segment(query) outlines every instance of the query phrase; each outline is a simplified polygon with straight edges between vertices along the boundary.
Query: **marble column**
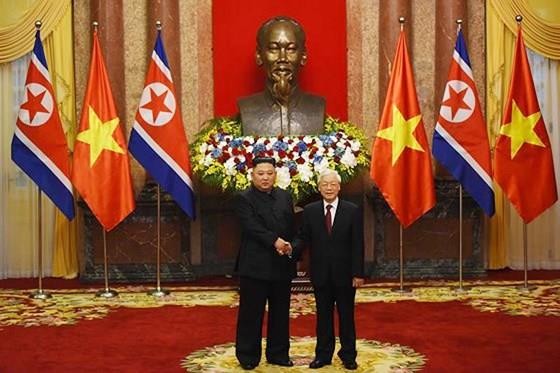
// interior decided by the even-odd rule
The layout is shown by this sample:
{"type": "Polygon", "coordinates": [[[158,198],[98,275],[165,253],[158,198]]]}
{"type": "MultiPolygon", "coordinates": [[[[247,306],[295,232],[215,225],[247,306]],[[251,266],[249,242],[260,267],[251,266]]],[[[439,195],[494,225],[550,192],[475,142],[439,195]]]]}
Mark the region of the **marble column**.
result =
{"type": "MultiPolygon", "coordinates": [[[[434,86],[434,108],[436,108],[436,119],[438,115],[445,86],[448,76],[448,72],[456,38],[457,28],[456,20],[460,19],[464,20],[462,26],[465,39],[467,39],[466,27],[467,21],[467,5],[465,1],[459,0],[436,0],[435,35],[435,52],[434,61],[435,65],[434,86]]],[[[436,177],[443,178],[453,178],[439,162],[435,161],[435,167],[436,177]]]]}
{"type": "Polygon", "coordinates": [[[173,79],[177,94],[181,94],[181,51],[180,47],[181,39],[180,18],[179,5],[178,0],[153,0],[148,2],[148,40],[152,41],[152,46],[155,42],[156,29],[155,25],[156,21],[162,22],[162,37],[166,53],[171,69],[173,79]]]}
{"type": "Polygon", "coordinates": [[[120,122],[125,129],[126,122],[126,97],[124,47],[123,4],[121,0],[92,0],[90,3],[90,13],[91,21],[99,22],[98,35],[108,74],[115,103],[120,122]]]}
{"type": "Polygon", "coordinates": [[[379,9],[379,76],[379,111],[382,112],[386,94],[396,47],[397,41],[399,37],[400,28],[399,17],[405,17],[405,32],[409,49],[411,50],[410,36],[411,34],[411,1],[405,0],[380,0],[379,9]]]}

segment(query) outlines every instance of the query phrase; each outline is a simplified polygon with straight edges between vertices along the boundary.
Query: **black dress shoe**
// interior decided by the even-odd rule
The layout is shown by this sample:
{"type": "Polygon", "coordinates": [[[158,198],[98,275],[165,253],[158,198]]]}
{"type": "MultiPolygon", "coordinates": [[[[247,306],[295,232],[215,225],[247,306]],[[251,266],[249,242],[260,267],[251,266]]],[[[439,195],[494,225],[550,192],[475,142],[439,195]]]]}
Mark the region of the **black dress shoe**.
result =
{"type": "Polygon", "coordinates": [[[344,368],[348,370],[355,370],[359,367],[358,366],[356,362],[352,360],[353,361],[343,361],[344,368]]]}
{"type": "Polygon", "coordinates": [[[288,359],[286,360],[267,360],[268,363],[274,365],[282,366],[287,367],[292,367],[294,364],[292,360],[288,359]]]}
{"type": "Polygon", "coordinates": [[[324,367],[322,366],[330,365],[332,361],[328,361],[315,358],[309,365],[309,368],[312,369],[318,369],[324,367]]]}
{"type": "Polygon", "coordinates": [[[240,363],[240,366],[245,370],[254,370],[256,368],[257,364],[251,363],[240,363]]]}

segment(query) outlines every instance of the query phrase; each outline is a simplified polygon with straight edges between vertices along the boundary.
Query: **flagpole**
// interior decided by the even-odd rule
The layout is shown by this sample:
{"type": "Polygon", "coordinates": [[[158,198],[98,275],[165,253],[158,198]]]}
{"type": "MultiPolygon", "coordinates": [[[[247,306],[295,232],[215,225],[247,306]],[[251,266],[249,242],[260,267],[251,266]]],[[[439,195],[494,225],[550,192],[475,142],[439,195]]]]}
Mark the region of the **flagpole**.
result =
{"type": "MultiPolygon", "coordinates": [[[[403,242],[403,229],[402,224],[399,224],[399,288],[391,290],[402,294],[411,292],[411,290],[407,288],[404,288],[404,275],[403,242]]],[[[404,29],[405,18],[402,15],[398,20],[400,24],[400,31],[403,31],[404,29]]]]}
{"type": "Polygon", "coordinates": [[[523,226],[523,244],[524,266],[524,281],[523,286],[519,286],[518,289],[524,292],[529,292],[537,288],[535,287],[537,286],[529,286],[528,283],[528,246],[527,229],[527,225],[524,221],[523,226]]]}
{"type": "Polygon", "coordinates": [[[157,230],[157,248],[156,275],[157,281],[156,288],[149,291],[147,294],[156,297],[161,297],[169,295],[170,291],[165,289],[161,288],[160,270],[161,264],[161,212],[160,187],[161,185],[157,184],[157,224],[156,222],[157,230]]]}
{"type": "MultiPolygon", "coordinates": [[[[43,269],[43,253],[42,246],[43,248],[42,237],[42,193],[40,188],[38,186],[38,215],[37,219],[38,225],[38,272],[39,270],[38,279],[38,289],[30,294],[29,297],[32,299],[36,299],[45,300],[53,296],[49,293],[44,291],[42,287],[43,269]]],[[[40,28],[41,24],[39,20],[38,22],[37,20],[36,27],[40,28]]]]}
{"type": "Polygon", "coordinates": [[[453,290],[456,292],[460,293],[468,291],[469,289],[463,286],[463,191],[462,184],[459,183],[459,243],[459,256],[458,260],[459,264],[459,286],[453,290]]]}
{"type": "MultiPolygon", "coordinates": [[[[528,292],[535,289],[537,287],[528,285],[528,261],[527,228],[527,224],[523,221],[523,244],[524,266],[524,279],[523,286],[519,286],[518,289],[525,292],[528,292]]],[[[524,18],[520,15],[516,15],[515,19],[519,28],[521,27],[521,23],[524,18]]]]}
{"type": "Polygon", "coordinates": [[[103,244],[104,266],[104,275],[105,287],[103,290],[99,290],[96,294],[96,297],[108,298],[112,298],[118,296],[118,292],[114,290],[109,288],[108,273],[108,263],[107,248],[106,231],[103,227],[103,244]]]}
{"type": "MultiPolygon", "coordinates": [[[[458,257],[459,265],[459,287],[455,288],[455,292],[462,293],[469,290],[463,287],[463,190],[462,185],[463,184],[459,183],[459,229],[459,259],[458,257]]],[[[462,27],[462,19],[456,19],[457,28],[456,33],[458,35],[462,27]]]]}
{"type": "Polygon", "coordinates": [[[399,288],[395,289],[392,289],[393,292],[397,292],[402,294],[406,294],[411,292],[412,291],[408,288],[404,288],[404,276],[403,243],[403,229],[402,224],[399,224],[399,267],[400,275],[399,288]]]}

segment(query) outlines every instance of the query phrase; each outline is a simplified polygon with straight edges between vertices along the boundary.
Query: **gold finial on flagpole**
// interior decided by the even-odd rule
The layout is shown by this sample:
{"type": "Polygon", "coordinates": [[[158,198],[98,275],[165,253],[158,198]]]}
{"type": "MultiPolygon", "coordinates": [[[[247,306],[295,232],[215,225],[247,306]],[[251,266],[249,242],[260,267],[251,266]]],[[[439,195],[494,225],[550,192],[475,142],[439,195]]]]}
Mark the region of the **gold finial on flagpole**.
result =
{"type": "Polygon", "coordinates": [[[162,22],[158,20],[156,22],[156,29],[159,31],[161,31],[162,27],[162,22]]]}
{"type": "Polygon", "coordinates": [[[36,30],[40,30],[42,26],[42,22],[39,20],[38,19],[35,23],[35,26],[36,30]]]}
{"type": "Polygon", "coordinates": [[[398,20],[400,24],[400,27],[401,31],[404,29],[405,17],[401,16],[398,20]]]}
{"type": "Polygon", "coordinates": [[[97,21],[93,21],[92,24],[94,31],[97,32],[99,23],[97,21]]]}
{"type": "Polygon", "coordinates": [[[457,28],[457,34],[458,34],[462,27],[463,20],[462,19],[458,19],[456,20],[457,28]]]}
{"type": "Polygon", "coordinates": [[[521,15],[516,15],[515,19],[518,24],[520,24],[522,22],[523,18],[521,15]]]}

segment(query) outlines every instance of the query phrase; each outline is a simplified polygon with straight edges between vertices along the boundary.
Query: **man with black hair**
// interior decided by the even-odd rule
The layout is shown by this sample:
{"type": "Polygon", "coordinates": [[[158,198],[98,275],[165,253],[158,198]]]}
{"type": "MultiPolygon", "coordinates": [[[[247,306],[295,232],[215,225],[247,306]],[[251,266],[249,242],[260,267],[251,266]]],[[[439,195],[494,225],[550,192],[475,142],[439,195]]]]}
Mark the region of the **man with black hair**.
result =
{"type": "Polygon", "coordinates": [[[292,198],[288,192],[274,186],[276,177],[275,159],[262,157],[253,159],[252,186],[238,195],[236,206],[236,212],[241,228],[241,244],[237,259],[236,270],[240,277],[239,293],[240,297],[238,315],[236,341],[236,356],[242,368],[246,370],[251,370],[258,366],[261,359],[261,349],[262,329],[265,307],[268,301],[266,357],[268,363],[281,366],[294,366],[289,357],[289,316],[291,281],[296,273],[296,262],[288,256],[279,254],[290,247],[289,241],[294,237],[294,215],[292,198]]]}

